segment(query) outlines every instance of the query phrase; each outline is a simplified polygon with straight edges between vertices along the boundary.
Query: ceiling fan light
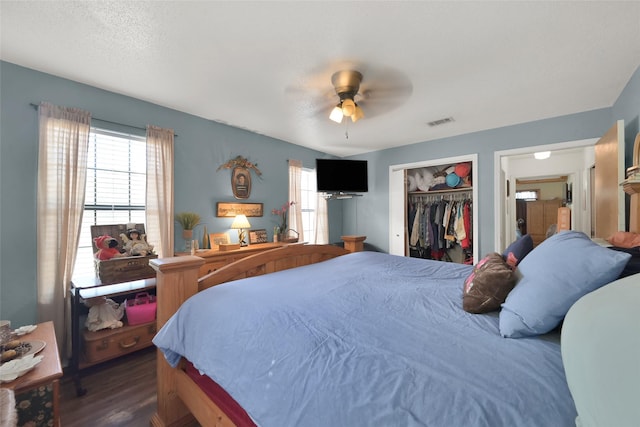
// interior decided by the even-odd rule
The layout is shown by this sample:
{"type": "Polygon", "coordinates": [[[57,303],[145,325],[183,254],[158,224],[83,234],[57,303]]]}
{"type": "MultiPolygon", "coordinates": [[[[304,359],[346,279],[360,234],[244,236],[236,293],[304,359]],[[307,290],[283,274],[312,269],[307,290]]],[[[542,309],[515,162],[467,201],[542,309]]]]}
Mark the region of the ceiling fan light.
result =
{"type": "Polygon", "coordinates": [[[540,152],[535,152],[534,154],[534,158],[538,160],[542,160],[546,159],[550,157],[551,153],[550,151],[544,151],[540,152]]]}
{"type": "Polygon", "coordinates": [[[329,119],[337,123],[341,123],[341,122],[343,118],[343,112],[341,107],[339,103],[336,107],[334,107],[330,114],[329,119]]]}
{"type": "Polygon", "coordinates": [[[342,101],[342,111],[343,115],[348,117],[352,116],[355,112],[356,108],[355,102],[351,99],[346,99],[342,101]]]}
{"type": "Polygon", "coordinates": [[[351,116],[352,122],[355,122],[360,119],[364,117],[363,109],[356,104],[355,105],[355,110],[354,112],[351,116]]]}

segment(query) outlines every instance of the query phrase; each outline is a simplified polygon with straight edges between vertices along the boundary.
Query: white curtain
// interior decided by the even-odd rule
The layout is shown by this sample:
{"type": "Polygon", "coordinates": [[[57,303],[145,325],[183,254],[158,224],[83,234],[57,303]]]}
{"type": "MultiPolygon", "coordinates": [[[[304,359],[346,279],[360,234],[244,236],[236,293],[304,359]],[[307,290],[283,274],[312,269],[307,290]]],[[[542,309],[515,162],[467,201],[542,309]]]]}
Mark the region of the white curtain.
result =
{"type": "Polygon", "coordinates": [[[37,286],[38,322],[53,321],[60,352],[64,357],[70,355],[70,306],[69,291],[78,245],[84,205],[89,138],[91,117],[90,113],[77,109],[56,106],[42,102],[39,106],[39,140],[37,206],[37,286]]]}
{"type": "Polygon", "coordinates": [[[316,223],[314,228],[315,232],[315,235],[312,243],[319,244],[329,244],[328,210],[326,197],[324,197],[322,193],[317,193],[316,212],[316,223]]]}
{"type": "Polygon", "coordinates": [[[289,210],[289,228],[298,232],[299,241],[304,241],[304,234],[303,229],[301,208],[302,204],[301,188],[302,162],[299,160],[288,159],[289,167],[289,201],[293,201],[295,203],[292,209],[289,210]]]}
{"type": "Polygon", "coordinates": [[[174,129],[164,129],[153,126],[147,126],[147,165],[146,198],[146,227],[149,243],[154,245],[159,257],[171,257],[175,253],[173,244],[174,230],[173,210],[174,200],[174,129]]]}

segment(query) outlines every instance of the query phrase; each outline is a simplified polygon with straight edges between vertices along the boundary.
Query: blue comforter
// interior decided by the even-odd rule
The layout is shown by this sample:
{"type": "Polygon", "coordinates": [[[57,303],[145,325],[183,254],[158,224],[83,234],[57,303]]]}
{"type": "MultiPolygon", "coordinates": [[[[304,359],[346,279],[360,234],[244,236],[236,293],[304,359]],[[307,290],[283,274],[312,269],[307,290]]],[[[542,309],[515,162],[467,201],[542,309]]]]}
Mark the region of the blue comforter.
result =
{"type": "Polygon", "coordinates": [[[183,355],[198,369],[221,385],[260,426],[492,426],[572,426],[577,414],[564,377],[559,341],[548,337],[509,339],[500,337],[497,315],[473,315],[461,310],[463,281],[471,272],[470,266],[389,255],[375,252],[359,252],[312,265],[215,286],[189,299],[158,333],[153,340],[173,367],[183,355]]]}

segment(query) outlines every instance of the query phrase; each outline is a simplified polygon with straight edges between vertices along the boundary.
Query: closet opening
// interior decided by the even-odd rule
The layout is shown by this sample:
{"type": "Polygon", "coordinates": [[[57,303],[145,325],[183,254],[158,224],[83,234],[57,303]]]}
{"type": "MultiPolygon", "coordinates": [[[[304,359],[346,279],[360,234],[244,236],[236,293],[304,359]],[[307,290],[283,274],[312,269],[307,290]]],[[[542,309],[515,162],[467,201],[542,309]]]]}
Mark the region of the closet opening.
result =
{"type": "Polygon", "coordinates": [[[389,252],[398,255],[452,262],[471,264],[478,259],[477,186],[472,185],[477,181],[477,154],[390,166],[390,221],[389,252]]]}

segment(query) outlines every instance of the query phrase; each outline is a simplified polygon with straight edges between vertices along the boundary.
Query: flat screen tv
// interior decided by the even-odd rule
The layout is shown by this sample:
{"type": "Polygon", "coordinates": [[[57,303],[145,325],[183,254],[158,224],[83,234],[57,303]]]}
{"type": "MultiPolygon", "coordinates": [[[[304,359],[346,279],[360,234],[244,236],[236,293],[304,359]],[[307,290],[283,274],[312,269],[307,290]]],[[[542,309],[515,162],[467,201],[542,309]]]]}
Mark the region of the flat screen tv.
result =
{"type": "Polygon", "coordinates": [[[316,159],[317,192],[330,193],[360,193],[368,191],[368,179],[367,160],[325,159],[316,159]]]}

